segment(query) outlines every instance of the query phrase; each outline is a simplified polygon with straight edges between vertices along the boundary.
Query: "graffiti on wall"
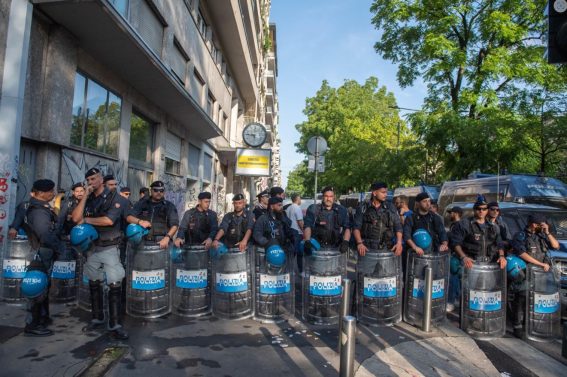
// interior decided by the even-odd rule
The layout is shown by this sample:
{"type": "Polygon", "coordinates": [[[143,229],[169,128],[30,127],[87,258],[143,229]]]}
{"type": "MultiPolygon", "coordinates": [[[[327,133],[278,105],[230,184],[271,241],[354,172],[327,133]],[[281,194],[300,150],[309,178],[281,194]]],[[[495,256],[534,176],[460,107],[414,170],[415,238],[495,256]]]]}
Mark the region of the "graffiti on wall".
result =
{"type": "Polygon", "coordinates": [[[222,219],[222,218],[226,212],[226,193],[223,187],[213,183],[212,188],[212,194],[214,207],[213,208],[217,213],[218,217],[222,219]]]}
{"type": "Polygon", "coordinates": [[[4,153],[0,155],[0,245],[3,245],[5,235],[4,233],[8,231],[9,221],[8,215],[11,204],[11,200],[15,200],[15,192],[10,192],[15,190],[15,185],[17,185],[18,171],[17,172],[18,164],[18,160],[17,156],[12,156],[4,153]]]}
{"type": "Polygon", "coordinates": [[[126,176],[125,161],[115,161],[101,158],[87,153],[64,149],[63,148],[62,155],[63,162],[62,165],[63,167],[61,175],[61,188],[69,188],[75,183],[84,181],[85,179],[84,175],[87,170],[94,167],[100,169],[103,175],[113,174],[117,182],[119,187],[126,186],[126,176]]]}
{"type": "Polygon", "coordinates": [[[165,174],[162,179],[164,183],[165,187],[165,199],[173,203],[177,209],[178,213],[181,218],[186,209],[186,199],[185,201],[186,188],[185,179],[173,175],[165,174]]]}

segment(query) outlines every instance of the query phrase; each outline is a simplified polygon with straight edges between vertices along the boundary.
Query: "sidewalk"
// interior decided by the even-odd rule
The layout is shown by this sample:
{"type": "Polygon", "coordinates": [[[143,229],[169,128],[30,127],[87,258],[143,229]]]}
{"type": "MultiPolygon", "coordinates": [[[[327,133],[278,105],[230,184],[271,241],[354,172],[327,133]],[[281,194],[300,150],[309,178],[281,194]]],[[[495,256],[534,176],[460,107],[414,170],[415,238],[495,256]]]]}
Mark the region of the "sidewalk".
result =
{"type": "MultiPolygon", "coordinates": [[[[83,333],[82,329],[91,314],[72,306],[52,305],[52,311],[54,336],[43,338],[23,337],[22,326],[25,312],[22,307],[0,303],[0,355],[1,375],[17,376],[160,376],[283,376],[338,376],[340,356],[335,352],[337,341],[337,329],[308,326],[296,318],[279,324],[265,324],[249,319],[238,321],[225,321],[210,317],[188,320],[172,316],[152,321],[144,321],[127,318],[125,325],[131,337],[127,342],[116,342],[103,333],[83,333]]],[[[356,377],[377,376],[501,376],[495,367],[472,339],[449,323],[426,334],[411,326],[403,323],[393,327],[375,328],[357,327],[356,365],[356,377]]],[[[525,360],[528,364],[539,364],[542,353],[534,349],[533,361],[525,360]]],[[[514,343],[509,343],[512,349],[523,349],[514,343]]],[[[516,339],[503,339],[504,345],[516,339]]]]}

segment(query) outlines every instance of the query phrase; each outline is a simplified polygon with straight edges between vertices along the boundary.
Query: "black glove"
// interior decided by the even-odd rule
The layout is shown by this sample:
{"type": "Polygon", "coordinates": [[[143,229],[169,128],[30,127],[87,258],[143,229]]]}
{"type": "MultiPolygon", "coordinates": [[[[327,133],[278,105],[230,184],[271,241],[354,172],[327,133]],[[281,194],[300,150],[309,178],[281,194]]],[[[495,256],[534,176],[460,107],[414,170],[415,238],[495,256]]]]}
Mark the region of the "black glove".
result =
{"type": "Polygon", "coordinates": [[[308,256],[312,255],[313,247],[310,240],[306,240],[304,243],[304,254],[308,256]]]}
{"type": "Polygon", "coordinates": [[[340,245],[339,249],[342,254],[347,253],[348,253],[349,249],[349,241],[345,240],[343,240],[340,245]]]}

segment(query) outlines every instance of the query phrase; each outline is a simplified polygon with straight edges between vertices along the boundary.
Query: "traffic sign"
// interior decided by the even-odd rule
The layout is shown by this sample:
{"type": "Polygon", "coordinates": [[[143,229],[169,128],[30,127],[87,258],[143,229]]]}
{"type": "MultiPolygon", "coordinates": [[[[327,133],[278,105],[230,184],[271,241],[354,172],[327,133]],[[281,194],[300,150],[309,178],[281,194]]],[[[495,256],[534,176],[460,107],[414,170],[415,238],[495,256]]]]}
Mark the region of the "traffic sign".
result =
{"type": "Polygon", "coordinates": [[[307,144],[307,148],[309,152],[313,155],[317,154],[320,155],[324,154],[328,149],[328,146],[326,141],[323,137],[319,136],[314,136],[309,139],[307,144]]]}

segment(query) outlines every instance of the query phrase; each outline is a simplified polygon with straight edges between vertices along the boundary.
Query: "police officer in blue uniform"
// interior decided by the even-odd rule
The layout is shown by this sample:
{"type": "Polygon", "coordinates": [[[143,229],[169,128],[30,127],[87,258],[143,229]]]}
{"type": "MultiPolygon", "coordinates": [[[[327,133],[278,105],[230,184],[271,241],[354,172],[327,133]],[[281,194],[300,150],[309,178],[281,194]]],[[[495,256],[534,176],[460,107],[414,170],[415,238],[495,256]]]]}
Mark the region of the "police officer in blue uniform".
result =
{"type": "MultiPolygon", "coordinates": [[[[558,250],[560,246],[558,241],[550,231],[546,217],[542,214],[532,214],[528,216],[527,225],[524,230],[517,232],[512,239],[511,244],[514,253],[528,264],[533,264],[541,267],[547,272],[551,267],[551,261],[547,251],[550,249],[558,250]]],[[[511,304],[514,335],[520,338],[523,337],[523,331],[524,313],[526,305],[526,294],[527,288],[524,274],[518,278],[509,282],[510,290],[514,297],[511,304]]]]}
{"type": "Polygon", "coordinates": [[[86,194],[73,211],[72,220],[78,224],[85,223],[94,226],[100,236],[95,242],[95,248],[88,253],[87,260],[84,266],[84,273],[88,277],[91,296],[92,314],[92,319],[86,330],[102,328],[105,323],[103,308],[104,279],[109,286],[108,297],[109,308],[108,329],[114,338],[123,340],[129,337],[122,327],[121,320],[122,313],[121,302],[122,281],[125,276],[125,271],[120,259],[119,245],[122,239],[121,222],[123,215],[123,208],[124,202],[118,193],[109,191],[103,184],[103,176],[98,168],[90,168],[85,175],[87,183],[86,194]]]}
{"type": "Polygon", "coordinates": [[[377,250],[391,250],[397,256],[401,255],[402,251],[402,227],[399,216],[396,211],[395,207],[386,201],[387,195],[387,185],[382,182],[376,182],[371,185],[370,190],[373,193],[371,199],[363,201],[358,207],[354,216],[353,233],[359,255],[364,256],[369,248],[377,250]]]}
{"type": "Polygon", "coordinates": [[[78,204],[85,194],[85,190],[83,186],[82,181],[74,184],[71,188],[71,196],[62,206],[59,213],[59,223],[61,231],[61,234],[64,239],[68,240],[71,229],[77,224],[72,221],[72,211],[76,208],[78,204]]]}
{"type": "Polygon", "coordinates": [[[255,207],[253,211],[256,221],[261,216],[267,213],[268,209],[268,202],[270,195],[268,191],[269,190],[264,190],[257,195],[258,203],[255,207]]]}
{"type": "Polygon", "coordinates": [[[502,246],[502,242],[500,228],[486,219],[488,208],[488,204],[481,195],[473,205],[474,216],[460,220],[451,231],[452,242],[456,255],[461,261],[465,268],[471,269],[475,261],[495,262],[499,264],[502,270],[506,265],[505,251],[502,246]]]}
{"type": "MultiPolygon", "coordinates": [[[[55,183],[48,179],[41,179],[34,182],[32,189],[34,193],[27,208],[23,225],[32,248],[37,253],[36,258],[32,264],[32,268],[40,270],[50,277],[54,259],[57,255],[65,252],[65,247],[59,236],[59,227],[56,214],[50,204],[55,196],[55,183]]],[[[26,320],[25,334],[31,336],[48,336],[54,334],[46,327],[51,321],[49,314],[49,284],[46,290],[40,295],[29,300],[28,307],[31,314],[26,320]]]]}
{"type": "MultiPolygon", "coordinates": [[[[16,207],[14,219],[13,220],[9,227],[8,235],[9,239],[15,239],[18,234],[18,232],[22,227],[25,218],[26,212],[29,206],[29,200],[20,202],[16,207]]],[[[30,194],[30,200],[34,195],[33,190],[30,194]]]]}
{"type": "Polygon", "coordinates": [[[254,214],[245,210],[246,200],[243,194],[236,194],[232,199],[234,211],[225,215],[222,220],[217,233],[214,238],[213,247],[216,248],[219,246],[219,241],[224,243],[229,248],[238,247],[241,252],[245,251],[247,247],[252,234],[253,227],[255,223],[254,214]]]}
{"type": "Polygon", "coordinates": [[[145,241],[155,242],[159,243],[161,249],[167,248],[170,242],[174,237],[179,225],[179,219],[176,207],[172,202],[164,199],[165,193],[165,184],[161,181],[155,181],[150,185],[151,193],[148,198],[144,198],[136,203],[127,218],[129,223],[138,224],[145,228],[149,229],[149,233],[145,237],[145,241]]]}
{"type": "Polygon", "coordinates": [[[197,206],[185,212],[181,221],[176,239],[174,244],[179,247],[184,244],[193,245],[198,245],[203,244],[207,250],[211,247],[212,241],[218,230],[218,220],[216,212],[209,209],[212,197],[210,192],[201,192],[198,196],[198,202],[197,206]]]}
{"type": "Polygon", "coordinates": [[[432,246],[430,252],[445,252],[449,250],[448,245],[448,237],[441,217],[431,211],[431,200],[428,193],[424,192],[417,195],[415,200],[416,204],[416,211],[406,218],[403,228],[403,237],[407,246],[417,254],[421,256],[425,251],[414,243],[412,236],[417,229],[423,229],[427,231],[431,237],[432,241],[432,246]]]}
{"type": "MultiPolygon", "coordinates": [[[[304,227],[303,240],[308,241],[312,237],[317,240],[322,247],[329,247],[334,248],[338,247],[342,254],[349,251],[349,242],[351,235],[350,223],[347,211],[345,207],[335,202],[335,193],[332,187],[328,186],[322,189],[322,203],[318,204],[312,204],[308,207],[304,221],[304,227]]],[[[309,255],[312,251],[312,244],[309,242],[304,242],[304,252],[309,255]]]]}
{"type": "Polygon", "coordinates": [[[286,252],[291,253],[294,251],[294,240],[292,230],[287,221],[285,220],[282,202],[283,202],[282,198],[276,196],[269,198],[268,205],[268,212],[257,219],[253,229],[253,236],[255,244],[264,248],[276,244],[282,247],[286,252]]]}

